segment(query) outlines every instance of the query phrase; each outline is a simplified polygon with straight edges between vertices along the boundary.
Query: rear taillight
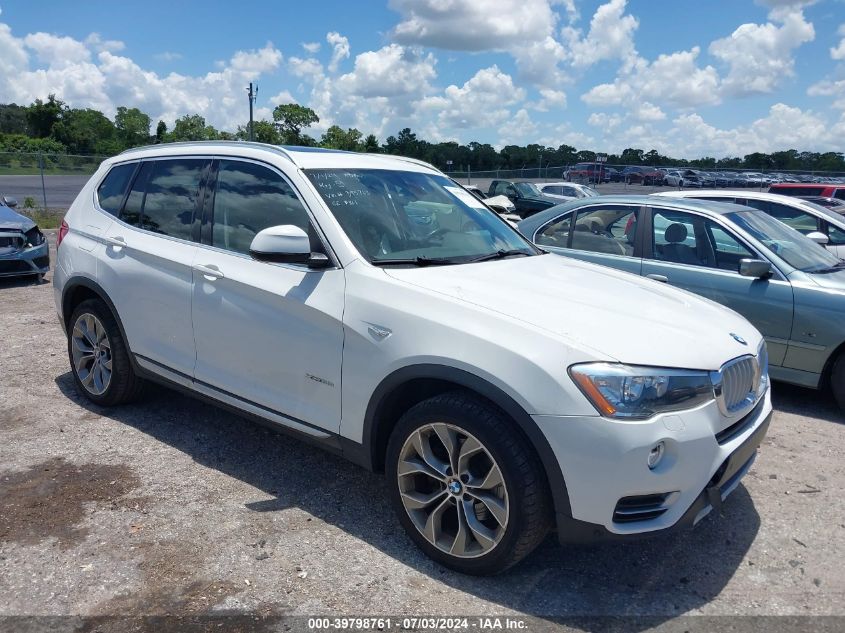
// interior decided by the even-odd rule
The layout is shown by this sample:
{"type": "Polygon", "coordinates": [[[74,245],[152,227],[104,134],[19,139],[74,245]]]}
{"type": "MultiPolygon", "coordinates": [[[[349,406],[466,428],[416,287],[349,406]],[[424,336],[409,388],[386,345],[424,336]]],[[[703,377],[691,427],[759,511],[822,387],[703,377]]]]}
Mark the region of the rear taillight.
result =
{"type": "Polygon", "coordinates": [[[58,231],[56,241],[56,248],[58,249],[69,230],[69,226],[65,220],[62,220],[61,224],[58,231]]]}

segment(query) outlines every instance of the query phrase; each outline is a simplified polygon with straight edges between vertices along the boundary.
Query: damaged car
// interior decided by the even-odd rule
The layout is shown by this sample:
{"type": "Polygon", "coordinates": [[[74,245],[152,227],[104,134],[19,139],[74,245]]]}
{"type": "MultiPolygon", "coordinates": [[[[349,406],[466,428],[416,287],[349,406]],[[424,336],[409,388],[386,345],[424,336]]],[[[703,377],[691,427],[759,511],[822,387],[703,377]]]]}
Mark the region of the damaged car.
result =
{"type": "Polygon", "coordinates": [[[37,276],[39,283],[49,270],[50,265],[48,244],[46,238],[32,219],[16,212],[13,208],[18,204],[15,199],[0,195],[0,277],[31,275],[37,276]]]}

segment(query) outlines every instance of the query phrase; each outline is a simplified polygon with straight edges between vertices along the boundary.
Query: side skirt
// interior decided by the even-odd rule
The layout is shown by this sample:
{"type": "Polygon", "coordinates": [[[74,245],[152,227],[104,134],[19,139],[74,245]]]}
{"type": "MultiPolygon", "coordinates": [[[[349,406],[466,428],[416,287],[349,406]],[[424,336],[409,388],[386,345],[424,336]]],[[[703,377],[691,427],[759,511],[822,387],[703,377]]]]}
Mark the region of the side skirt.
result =
{"type": "MultiPolygon", "coordinates": [[[[202,382],[145,357],[135,354],[136,372],[143,378],[222,408],[272,429],[279,431],[312,445],[317,446],[335,454],[344,456],[344,446],[350,442],[345,438],[268,408],[202,382]]],[[[357,462],[353,455],[352,462],[357,462]]],[[[350,446],[346,450],[354,448],[350,446]]]]}

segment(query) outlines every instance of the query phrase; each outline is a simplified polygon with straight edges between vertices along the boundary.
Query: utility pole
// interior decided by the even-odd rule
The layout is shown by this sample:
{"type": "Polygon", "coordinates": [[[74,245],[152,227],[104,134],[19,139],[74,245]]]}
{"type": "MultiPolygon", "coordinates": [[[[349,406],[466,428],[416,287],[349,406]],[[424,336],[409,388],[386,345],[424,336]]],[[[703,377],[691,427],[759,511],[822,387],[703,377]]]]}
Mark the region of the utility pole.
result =
{"type": "Polygon", "coordinates": [[[253,90],[253,83],[250,81],[248,90],[249,108],[249,122],[248,133],[250,142],[254,140],[253,110],[255,101],[257,97],[258,88],[256,84],[253,90]]]}

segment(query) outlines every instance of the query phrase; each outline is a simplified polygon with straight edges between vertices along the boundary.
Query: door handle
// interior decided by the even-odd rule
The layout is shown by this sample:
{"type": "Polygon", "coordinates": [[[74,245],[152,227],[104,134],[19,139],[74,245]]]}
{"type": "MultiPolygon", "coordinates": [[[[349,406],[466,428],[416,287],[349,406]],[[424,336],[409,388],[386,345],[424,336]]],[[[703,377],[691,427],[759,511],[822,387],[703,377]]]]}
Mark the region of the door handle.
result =
{"type": "Polygon", "coordinates": [[[225,278],[225,276],[216,266],[212,265],[206,265],[194,264],[193,269],[203,275],[205,279],[211,281],[222,278],[225,278]]]}
{"type": "Polygon", "coordinates": [[[653,280],[664,283],[668,283],[669,280],[667,276],[662,275],[658,274],[647,274],[646,277],[653,280]]]}
{"type": "Polygon", "coordinates": [[[108,236],[104,238],[106,244],[117,248],[121,248],[126,247],[126,243],[124,238],[121,236],[108,237],[108,236]]]}

